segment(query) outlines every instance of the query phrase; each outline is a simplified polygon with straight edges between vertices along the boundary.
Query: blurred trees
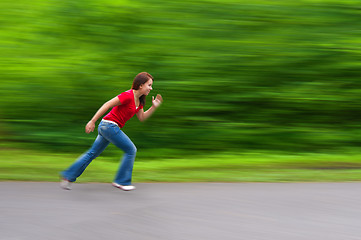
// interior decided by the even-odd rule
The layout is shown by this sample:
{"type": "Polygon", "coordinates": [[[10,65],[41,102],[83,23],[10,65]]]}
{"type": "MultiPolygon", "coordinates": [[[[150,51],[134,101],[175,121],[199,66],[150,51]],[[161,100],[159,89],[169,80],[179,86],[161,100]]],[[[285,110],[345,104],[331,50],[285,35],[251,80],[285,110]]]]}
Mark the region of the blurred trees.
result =
{"type": "MultiPolygon", "coordinates": [[[[24,0],[14,1],[5,0],[0,3],[2,11],[0,18],[0,95],[0,131],[2,140],[27,142],[64,151],[71,151],[91,145],[95,136],[84,134],[85,124],[105,101],[130,88],[134,77],[138,72],[147,71],[155,77],[153,94],[161,93],[166,101],[150,120],[144,124],[132,119],[124,129],[140,149],[186,150],[205,151],[242,151],[250,149],[269,149],[287,151],[311,151],[345,149],[360,146],[360,125],[361,27],[359,1],[308,0],[296,1],[287,0],[269,1],[262,0],[248,1],[139,1],[135,2],[119,0],[37,1],[30,3],[24,0]]],[[[151,104],[149,95],[147,107],[151,104]]]]}

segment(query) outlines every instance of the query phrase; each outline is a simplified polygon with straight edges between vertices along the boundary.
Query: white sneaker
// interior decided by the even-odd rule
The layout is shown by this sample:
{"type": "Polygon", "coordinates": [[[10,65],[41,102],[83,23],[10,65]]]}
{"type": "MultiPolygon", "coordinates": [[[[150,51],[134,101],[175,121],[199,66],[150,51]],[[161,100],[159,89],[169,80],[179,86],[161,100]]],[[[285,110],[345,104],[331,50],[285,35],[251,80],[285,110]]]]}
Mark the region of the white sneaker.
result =
{"type": "Polygon", "coordinates": [[[121,185],[114,182],[113,181],[112,186],[113,186],[117,188],[121,189],[125,191],[129,191],[137,189],[135,188],[137,187],[130,185],[121,185]]]}
{"type": "Polygon", "coordinates": [[[60,187],[66,190],[71,190],[71,182],[65,179],[62,179],[60,183],[60,187]]]}

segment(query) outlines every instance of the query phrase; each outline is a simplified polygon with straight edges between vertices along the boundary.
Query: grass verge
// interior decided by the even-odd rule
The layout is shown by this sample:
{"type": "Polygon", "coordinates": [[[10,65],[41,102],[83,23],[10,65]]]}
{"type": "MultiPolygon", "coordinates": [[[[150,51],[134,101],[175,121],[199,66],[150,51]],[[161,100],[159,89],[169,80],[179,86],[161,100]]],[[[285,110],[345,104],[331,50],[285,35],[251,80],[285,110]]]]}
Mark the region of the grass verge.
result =
{"type": "MultiPolygon", "coordinates": [[[[189,157],[185,158],[157,159],[147,159],[144,154],[139,154],[134,165],[133,182],[259,182],[294,182],[345,181],[361,181],[361,164],[360,160],[361,154],[357,153],[341,154],[302,154],[298,155],[269,153],[257,153],[235,154],[225,153],[217,155],[189,157]]],[[[59,181],[59,172],[66,168],[79,156],[75,154],[61,154],[49,153],[27,150],[2,149],[0,161],[0,181],[59,181]]],[[[77,181],[81,182],[111,182],[119,166],[114,157],[104,157],[100,156],[90,164],[84,173],[77,181]]]]}

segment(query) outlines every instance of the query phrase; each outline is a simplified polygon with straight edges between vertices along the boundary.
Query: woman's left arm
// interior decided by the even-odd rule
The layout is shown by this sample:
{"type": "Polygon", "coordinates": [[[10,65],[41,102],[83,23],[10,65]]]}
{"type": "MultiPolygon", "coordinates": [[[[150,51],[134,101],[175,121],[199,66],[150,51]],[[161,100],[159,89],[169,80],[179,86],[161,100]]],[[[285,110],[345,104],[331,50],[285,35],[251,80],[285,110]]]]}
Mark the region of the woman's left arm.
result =
{"type": "Polygon", "coordinates": [[[161,104],[163,101],[162,97],[159,93],[156,97],[156,99],[155,100],[153,96],[152,99],[152,106],[145,112],[144,113],[144,109],[140,109],[136,115],[137,115],[138,119],[142,122],[148,119],[161,104]]]}

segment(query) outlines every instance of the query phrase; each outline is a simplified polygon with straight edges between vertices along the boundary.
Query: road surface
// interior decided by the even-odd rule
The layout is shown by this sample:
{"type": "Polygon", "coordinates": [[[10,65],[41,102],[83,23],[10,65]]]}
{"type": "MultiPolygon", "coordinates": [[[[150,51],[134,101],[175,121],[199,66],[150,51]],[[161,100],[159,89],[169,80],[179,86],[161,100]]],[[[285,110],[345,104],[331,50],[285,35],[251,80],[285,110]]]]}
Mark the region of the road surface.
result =
{"type": "Polygon", "coordinates": [[[89,240],[112,240],[116,239],[143,240],[284,240],[336,240],[361,239],[361,182],[352,183],[138,183],[135,191],[125,192],[103,183],[75,184],[72,191],[61,190],[57,183],[11,182],[0,182],[0,240],[56,240],[60,239],[89,240]]]}

